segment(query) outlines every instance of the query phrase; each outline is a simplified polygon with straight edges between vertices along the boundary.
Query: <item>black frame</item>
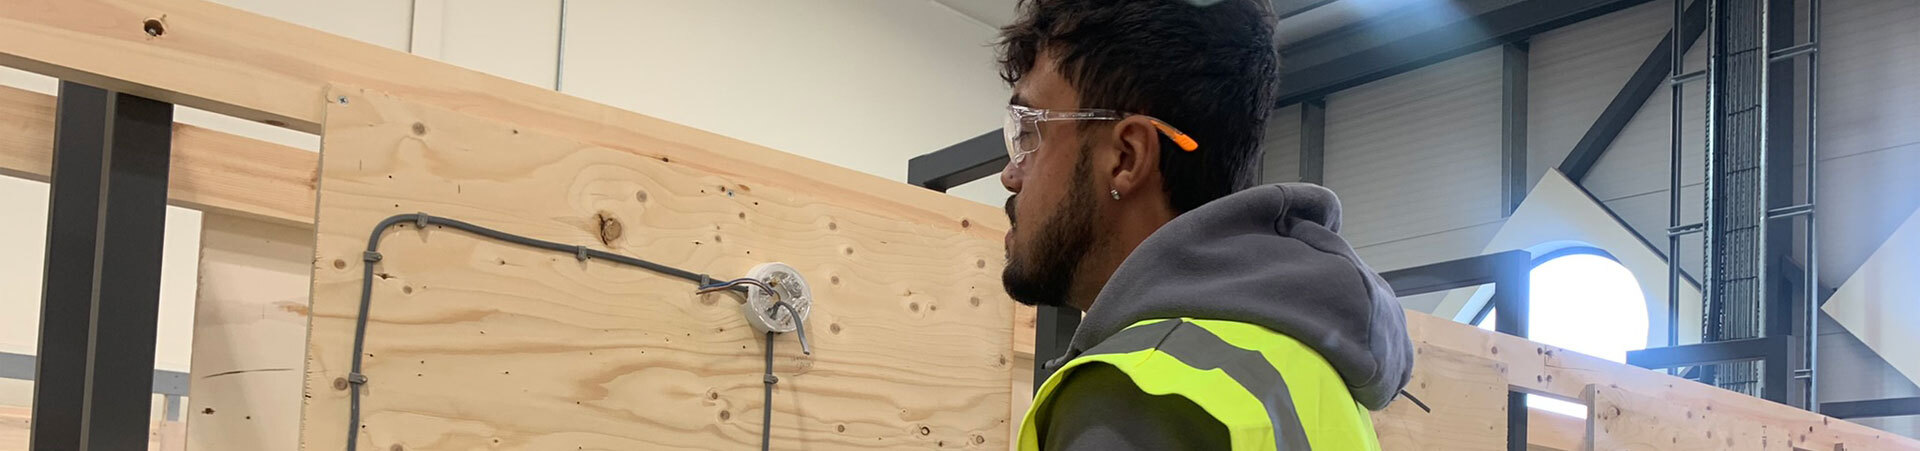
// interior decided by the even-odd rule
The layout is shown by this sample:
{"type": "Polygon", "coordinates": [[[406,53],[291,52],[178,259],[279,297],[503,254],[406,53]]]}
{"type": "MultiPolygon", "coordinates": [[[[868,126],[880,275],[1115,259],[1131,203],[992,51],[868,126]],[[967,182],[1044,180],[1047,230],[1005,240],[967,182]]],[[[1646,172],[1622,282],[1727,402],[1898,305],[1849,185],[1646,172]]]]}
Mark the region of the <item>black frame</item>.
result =
{"type": "Polygon", "coordinates": [[[148,441],[161,264],[174,107],[168,103],[63,81],[58,94],[39,345],[36,356],[31,449],[95,450],[144,449],[148,441]]]}
{"type": "MultiPolygon", "coordinates": [[[[1381,273],[1381,277],[1393,287],[1396,295],[1402,297],[1487,284],[1494,285],[1494,294],[1489,303],[1496,311],[1496,331],[1524,338],[1528,336],[1528,315],[1530,308],[1530,274],[1534,259],[1528,251],[1514,250],[1381,273]]],[[[1508,402],[1508,450],[1523,451],[1527,449],[1528,428],[1526,394],[1509,389],[1508,402]]]]}
{"type": "Polygon", "coordinates": [[[1834,418],[1849,419],[1920,415],[1920,397],[1906,397],[1853,401],[1827,402],[1822,403],[1820,413],[1834,418]]]}
{"type": "MultiPolygon", "coordinates": [[[[1535,256],[1529,263],[1527,269],[1530,280],[1532,270],[1542,264],[1559,258],[1571,255],[1592,255],[1606,258],[1618,263],[1619,259],[1608,251],[1597,247],[1581,245],[1560,248],[1535,256]]],[[[1490,313],[1496,310],[1495,303],[1489,302],[1480,307],[1478,311],[1467,324],[1478,325],[1490,313]]]]}

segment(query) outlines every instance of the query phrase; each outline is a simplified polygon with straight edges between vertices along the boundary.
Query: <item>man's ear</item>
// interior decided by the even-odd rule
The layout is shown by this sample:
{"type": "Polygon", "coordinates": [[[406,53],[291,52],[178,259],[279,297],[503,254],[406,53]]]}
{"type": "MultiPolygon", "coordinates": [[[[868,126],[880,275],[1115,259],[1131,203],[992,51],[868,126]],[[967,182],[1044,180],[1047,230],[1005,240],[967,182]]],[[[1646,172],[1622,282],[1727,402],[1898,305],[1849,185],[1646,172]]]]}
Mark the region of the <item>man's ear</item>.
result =
{"type": "Polygon", "coordinates": [[[1158,178],[1161,144],[1158,131],[1148,117],[1134,115],[1119,121],[1113,129],[1113,141],[1116,152],[1116,163],[1113,167],[1111,175],[1112,185],[1109,189],[1116,191],[1123,197],[1139,193],[1141,189],[1152,189],[1148,185],[1158,178]]]}

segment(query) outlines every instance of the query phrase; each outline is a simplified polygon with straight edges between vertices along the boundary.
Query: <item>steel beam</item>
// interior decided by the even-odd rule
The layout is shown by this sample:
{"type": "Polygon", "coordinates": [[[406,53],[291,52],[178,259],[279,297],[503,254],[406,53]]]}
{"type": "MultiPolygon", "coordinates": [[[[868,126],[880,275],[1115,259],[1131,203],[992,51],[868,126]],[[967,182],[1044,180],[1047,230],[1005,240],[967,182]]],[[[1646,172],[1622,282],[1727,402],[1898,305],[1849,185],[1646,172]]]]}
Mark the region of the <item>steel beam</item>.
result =
{"type": "Polygon", "coordinates": [[[1300,180],[1307,183],[1324,185],[1325,123],[1325,114],[1326,104],[1324,99],[1313,99],[1301,103],[1301,121],[1299,129],[1300,143],[1300,162],[1298,167],[1300,180]]]}
{"type": "Polygon", "coordinates": [[[1322,6],[1332,3],[1338,0],[1271,0],[1270,3],[1274,16],[1274,20],[1279,20],[1301,14],[1322,6]]]}
{"type": "Polygon", "coordinates": [[[1005,167],[1009,160],[1001,129],[991,131],[940,150],[912,158],[908,163],[908,183],[942,192],[954,187],[998,173],[1005,167]]]}
{"type": "Polygon", "coordinates": [[[1528,169],[1527,152],[1527,106],[1529,47],[1524,41],[1503,45],[1502,80],[1502,175],[1501,185],[1503,216],[1511,216],[1521,203],[1527,190],[1528,169]]]}
{"type": "MultiPolygon", "coordinates": [[[[1571,180],[1579,184],[1652,95],[1668,84],[1673,61],[1673,45],[1674,33],[1670,30],[1648,55],[1557,168],[1571,180]]],[[[1683,53],[1697,42],[1705,27],[1705,2],[1695,1],[1686,8],[1680,42],[1683,53]]]]}
{"type": "Polygon", "coordinates": [[[1627,352],[1628,364],[1650,369],[1673,368],[1707,364],[1781,358],[1783,363],[1790,337],[1782,336],[1734,340],[1655,348],[1627,352]]]}
{"type": "Polygon", "coordinates": [[[147,445],[153,369],[173,106],[162,102],[63,81],[57,103],[41,322],[30,447],[34,449],[87,450],[141,449],[147,445]]]}
{"type": "Polygon", "coordinates": [[[1920,415],[1920,397],[1905,397],[1903,398],[1894,398],[1856,401],[1826,402],[1821,404],[1820,413],[1831,417],[1844,419],[1920,415]]]}
{"type": "Polygon", "coordinates": [[[1531,262],[1531,254],[1525,251],[1507,251],[1380,273],[1382,278],[1386,280],[1397,295],[1403,297],[1499,282],[1503,273],[1517,270],[1523,274],[1527,273],[1531,262]]]}
{"type": "Polygon", "coordinates": [[[1282,70],[1283,85],[1276,107],[1290,105],[1476,51],[1519,40],[1543,32],[1643,3],[1649,0],[1524,0],[1499,7],[1432,29],[1385,42],[1376,42],[1370,37],[1405,34],[1399,31],[1431,22],[1432,14],[1389,14],[1381,20],[1366,21],[1340,33],[1338,38],[1306,40],[1282,49],[1282,60],[1317,61],[1304,66],[1282,70]],[[1308,54],[1316,56],[1297,58],[1308,54]]]}

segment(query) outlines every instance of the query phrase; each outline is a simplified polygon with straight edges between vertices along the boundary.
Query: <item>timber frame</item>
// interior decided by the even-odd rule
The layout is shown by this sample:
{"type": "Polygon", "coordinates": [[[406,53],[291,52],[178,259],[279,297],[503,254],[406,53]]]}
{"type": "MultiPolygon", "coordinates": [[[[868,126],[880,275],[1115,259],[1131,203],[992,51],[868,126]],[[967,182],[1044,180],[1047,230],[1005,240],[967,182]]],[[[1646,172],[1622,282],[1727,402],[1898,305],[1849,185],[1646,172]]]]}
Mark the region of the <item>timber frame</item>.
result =
{"type": "MultiPolygon", "coordinates": [[[[593,146],[627,150],[633,142],[649,142],[658,153],[642,154],[696,172],[749,179],[768,186],[809,186],[822,196],[926,224],[939,223],[968,237],[995,240],[1007,227],[996,209],[542,89],[203,2],[156,0],[15,1],[0,9],[0,64],[60,78],[73,89],[56,98],[0,87],[0,118],[23,132],[0,142],[0,174],[53,182],[56,198],[66,193],[72,159],[129,151],[132,166],[90,165],[92,177],[128,178],[93,185],[106,191],[94,215],[55,216],[105,222],[107,231],[147,225],[161,202],[307,229],[314,228],[319,161],[316,154],[171,122],[153,111],[167,103],[190,106],[310,133],[321,133],[338,86],[355,86],[486,121],[508,123],[593,146]],[[95,126],[72,123],[83,109],[55,108],[55,103],[86,100],[101,108],[95,126]],[[132,187],[149,188],[147,197],[114,195],[132,187]],[[102,142],[107,135],[136,137],[120,143],[102,142]],[[68,95],[95,91],[92,99],[68,95]]],[[[1426,393],[1435,415],[1418,416],[1400,403],[1382,419],[1381,429],[1421,431],[1441,438],[1417,446],[1476,448],[1492,437],[1504,444],[1510,398],[1481,395],[1514,391],[1585,403],[1591,408],[1585,423],[1534,416],[1525,444],[1560,449],[1667,448],[1679,443],[1735,449],[1920,449],[1918,441],[1692,382],[1409,311],[1408,326],[1425,363],[1415,375],[1444,388],[1451,382],[1492,380],[1492,391],[1426,393]],[[1436,429],[1441,421],[1489,420],[1488,431],[1436,429]],[[1724,440],[1700,441],[1701,431],[1724,440]]],[[[36,400],[34,443],[81,443],[94,449],[123,449],[147,433],[143,416],[89,414],[73,391],[36,400]],[[91,424],[58,417],[61,411],[90,415],[91,424]]],[[[152,343],[122,337],[112,352],[70,353],[47,347],[39,357],[42,382],[55,370],[48,359],[78,359],[86,365],[118,365],[91,380],[95,408],[133,406],[147,402],[152,343]]],[[[158,296],[141,290],[144,285],[106,286],[96,283],[76,289],[131,305],[156,304],[158,296]]],[[[1012,354],[1033,354],[1032,310],[1018,309],[1012,317],[1012,354]]],[[[105,274],[157,273],[157,263],[129,257],[124,265],[102,267],[105,274]]],[[[134,308],[117,322],[151,330],[152,316],[134,308]]],[[[117,238],[95,234],[71,243],[96,243],[117,238]]],[[[103,330],[82,327],[80,339],[97,339],[103,330]]],[[[157,242],[157,237],[128,234],[130,241],[157,242]]],[[[154,252],[135,243],[123,252],[154,252]]],[[[116,258],[96,251],[89,259],[116,258]]],[[[73,318],[47,315],[45,322],[73,318]]],[[[971,444],[989,443],[977,434],[971,444]]]]}

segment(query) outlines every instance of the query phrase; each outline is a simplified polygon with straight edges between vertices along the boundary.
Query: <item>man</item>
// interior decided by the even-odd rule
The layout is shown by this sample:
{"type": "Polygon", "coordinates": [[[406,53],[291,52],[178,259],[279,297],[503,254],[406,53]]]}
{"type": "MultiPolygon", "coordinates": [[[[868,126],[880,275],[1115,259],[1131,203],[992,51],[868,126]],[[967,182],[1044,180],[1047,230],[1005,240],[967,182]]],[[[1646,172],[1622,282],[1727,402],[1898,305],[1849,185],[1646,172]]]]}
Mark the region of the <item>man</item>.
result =
{"type": "Polygon", "coordinates": [[[1014,299],[1027,304],[1069,306],[1086,312],[1066,357],[1045,364],[1059,369],[1043,385],[1021,427],[1021,450],[1210,449],[1378,449],[1368,410],[1384,408],[1407,382],[1414,361],[1401,307],[1387,286],[1338,235],[1338,201],[1326,189],[1301,183],[1254,187],[1265,121],[1272,106],[1278,65],[1266,0],[1025,0],[1019,21],[1005,28],[1000,43],[1002,75],[1014,90],[1005,130],[1011,160],[1000,178],[1010,192],[1005,287],[1014,299]]]}

